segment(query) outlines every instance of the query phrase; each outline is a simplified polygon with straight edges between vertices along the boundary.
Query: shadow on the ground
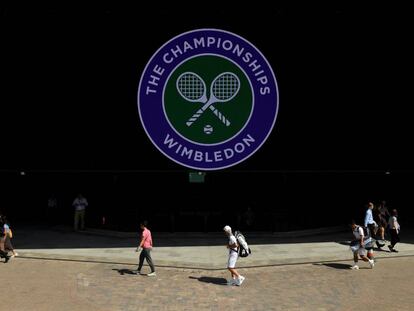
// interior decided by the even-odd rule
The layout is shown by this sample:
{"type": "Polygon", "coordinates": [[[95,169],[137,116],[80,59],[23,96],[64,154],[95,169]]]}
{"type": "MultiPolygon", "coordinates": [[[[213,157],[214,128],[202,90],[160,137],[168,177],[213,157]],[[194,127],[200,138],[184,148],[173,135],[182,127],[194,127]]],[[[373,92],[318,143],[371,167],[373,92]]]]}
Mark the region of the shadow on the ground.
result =
{"type": "Polygon", "coordinates": [[[350,246],[350,241],[337,241],[336,243],[343,245],[350,246]]]}
{"type": "MultiPolygon", "coordinates": [[[[73,232],[72,227],[59,226],[48,228],[41,226],[28,226],[14,227],[13,245],[18,249],[49,249],[56,248],[60,249],[71,248],[135,248],[137,244],[138,233],[129,233],[122,235],[116,235],[120,233],[103,230],[98,231],[92,229],[81,232],[73,232]]],[[[302,243],[334,242],[348,246],[352,235],[349,231],[343,231],[341,232],[323,233],[304,236],[289,236],[291,235],[279,236],[271,233],[261,232],[243,232],[250,246],[251,245],[302,243]]],[[[154,247],[172,247],[195,246],[213,246],[222,245],[226,238],[223,233],[219,232],[209,233],[167,233],[153,232],[154,247]]],[[[414,243],[414,230],[406,230],[405,234],[402,238],[402,242],[407,243],[414,243]]]]}
{"type": "Polygon", "coordinates": [[[225,278],[209,277],[202,276],[200,277],[195,277],[191,276],[188,278],[192,279],[196,279],[201,282],[210,283],[218,285],[227,285],[227,281],[225,278]]]}
{"type": "MultiPolygon", "coordinates": [[[[377,252],[391,253],[391,252],[388,248],[387,246],[386,248],[387,244],[382,245],[384,246],[379,247],[375,245],[373,248],[374,251],[377,252]]],[[[350,246],[350,241],[336,241],[336,243],[343,245],[350,246]]],[[[409,243],[411,242],[407,242],[405,243],[409,243]]],[[[389,243],[388,241],[387,243],[389,243]]]]}
{"type": "Polygon", "coordinates": [[[351,265],[347,264],[337,263],[315,263],[314,265],[322,266],[322,265],[330,268],[341,269],[350,269],[351,265]]]}
{"type": "Polygon", "coordinates": [[[391,253],[390,249],[389,251],[388,249],[375,247],[374,250],[374,251],[379,252],[391,253]]]}
{"type": "Polygon", "coordinates": [[[126,268],[122,269],[113,269],[111,270],[116,271],[121,275],[129,274],[132,275],[136,275],[136,268],[135,270],[129,269],[125,269],[126,268]]]}

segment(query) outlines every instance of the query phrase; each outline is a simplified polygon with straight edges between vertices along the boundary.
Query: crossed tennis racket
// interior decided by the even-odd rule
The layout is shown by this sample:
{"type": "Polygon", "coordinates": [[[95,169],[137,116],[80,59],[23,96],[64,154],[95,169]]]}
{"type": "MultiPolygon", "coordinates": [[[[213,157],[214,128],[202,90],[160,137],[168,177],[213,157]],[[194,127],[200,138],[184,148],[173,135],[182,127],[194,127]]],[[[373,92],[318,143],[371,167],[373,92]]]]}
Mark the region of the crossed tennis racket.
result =
{"type": "Polygon", "coordinates": [[[207,98],[207,90],[205,82],[200,76],[193,72],[183,72],[176,81],[176,86],[179,93],[184,99],[190,102],[196,102],[205,104],[200,108],[187,120],[186,125],[191,126],[205,111],[208,107],[221,122],[227,126],[231,124],[229,120],[216,108],[212,105],[215,103],[221,103],[228,102],[236,96],[240,88],[240,80],[233,72],[224,72],[216,76],[213,81],[210,88],[210,98],[207,98]]]}

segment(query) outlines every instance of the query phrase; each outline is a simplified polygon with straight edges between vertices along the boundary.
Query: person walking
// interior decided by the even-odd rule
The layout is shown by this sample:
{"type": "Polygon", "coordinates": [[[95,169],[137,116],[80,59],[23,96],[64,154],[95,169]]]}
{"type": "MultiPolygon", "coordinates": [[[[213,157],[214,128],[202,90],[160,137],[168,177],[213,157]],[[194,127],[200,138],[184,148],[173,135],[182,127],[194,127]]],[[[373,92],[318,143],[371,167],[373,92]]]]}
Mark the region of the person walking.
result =
{"type": "Polygon", "coordinates": [[[370,236],[375,237],[378,226],[373,217],[373,211],[374,205],[372,202],[368,202],[364,221],[364,225],[367,229],[368,227],[369,232],[368,232],[370,236]]]}
{"type": "Polygon", "coordinates": [[[231,274],[231,278],[228,282],[228,285],[233,285],[240,286],[243,282],[245,279],[245,277],[239,274],[235,268],[238,257],[238,244],[235,236],[233,235],[232,230],[230,226],[226,225],[223,229],[223,230],[228,237],[229,238],[228,242],[226,246],[227,247],[229,251],[227,267],[231,274]]]}
{"type": "Polygon", "coordinates": [[[391,252],[395,252],[397,253],[399,251],[394,248],[397,243],[400,242],[399,234],[400,230],[400,226],[397,220],[398,213],[396,209],[393,209],[390,216],[388,224],[390,232],[391,240],[391,244],[387,247],[389,248],[391,252]]]}
{"type": "Polygon", "coordinates": [[[381,202],[378,207],[378,220],[377,222],[379,226],[379,235],[383,243],[381,244],[386,244],[384,243],[385,239],[385,233],[390,215],[388,208],[386,204],[386,201],[381,201],[381,202]]]}
{"type": "Polygon", "coordinates": [[[373,240],[374,238],[378,248],[384,246],[377,241],[377,232],[378,226],[374,219],[373,214],[374,205],[372,202],[368,202],[367,207],[366,213],[364,221],[364,227],[367,228],[367,234],[364,239],[369,239],[370,242],[365,244],[365,248],[368,252],[367,256],[368,258],[373,260],[374,259],[373,246],[373,240]]]}
{"type": "Polygon", "coordinates": [[[140,223],[140,228],[142,231],[140,241],[140,243],[136,250],[136,252],[140,252],[138,270],[137,268],[136,274],[141,274],[141,271],[143,264],[145,258],[147,262],[150,267],[151,271],[147,276],[156,276],[155,268],[151,257],[151,252],[153,245],[151,231],[147,228],[148,222],[145,220],[140,223]]]}
{"type": "Polygon", "coordinates": [[[6,235],[4,228],[3,217],[4,216],[0,215],[0,258],[4,258],[6,263],[9,261],[10,257],[5,249],[5,245],[6,235]]]}
{"type": "Polygon", "coordinates": [[[369,263],[371,268],[375,267],[374,266],[374,260],[367,257],[366,254],[367,253],[365,247],[366,240],[366,236],[362,227],[356,224],[354,220],[351,223],[351,227],[353,235],[354,235],[354,239],[351,243],[350,247],[353,253],[354,261],[354,265],[350,268],[354,270],[359,270],[358,261],[358,254],[362,260],[369,263]]]}
{"type": "Polygon", "coordinates": [[[11,242],[11,238],[13,237],[13,234],[6,216],[3,215],[2,217],[3,223],[3,228],[5,237],[4,244],[4,249],[7,253],[8,251],[12,252],[12,258],[18,256],[18,254],[15,250],[11,242]]]}
{"type": "Polygon", "coordinates": [[[79,226],[79,221],[81,230],[85,230],[85,212],[87,205],[88,207],[88,202],[86,198],[81,194],[78,194],[78,195],[74,200],[72,204],[75,210],[74,215],[74,230],[78,232],[79,226]]]}

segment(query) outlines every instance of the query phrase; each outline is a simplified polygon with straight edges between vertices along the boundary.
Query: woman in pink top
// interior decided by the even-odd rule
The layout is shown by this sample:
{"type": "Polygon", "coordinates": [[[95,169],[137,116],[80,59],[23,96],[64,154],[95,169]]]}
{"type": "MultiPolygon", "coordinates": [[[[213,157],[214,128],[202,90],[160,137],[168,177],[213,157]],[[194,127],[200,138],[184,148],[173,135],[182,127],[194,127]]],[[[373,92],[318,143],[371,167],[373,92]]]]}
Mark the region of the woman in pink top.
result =
{"type": "Polygon", "coordinates": [[[148,230],[147,225],[147,221],[145,220],[140,223],[140,227],[142,231],[140,243],[136,250],[137,252],[141,251],[139,259],[139,265],[136,273],[141,275],[141,269],[145,258],[147,262],[150,267],[151,271],[147,276],[156,276],[154,265],[150,253],[152,249],[152,238],[150,230],[148,230]]]}

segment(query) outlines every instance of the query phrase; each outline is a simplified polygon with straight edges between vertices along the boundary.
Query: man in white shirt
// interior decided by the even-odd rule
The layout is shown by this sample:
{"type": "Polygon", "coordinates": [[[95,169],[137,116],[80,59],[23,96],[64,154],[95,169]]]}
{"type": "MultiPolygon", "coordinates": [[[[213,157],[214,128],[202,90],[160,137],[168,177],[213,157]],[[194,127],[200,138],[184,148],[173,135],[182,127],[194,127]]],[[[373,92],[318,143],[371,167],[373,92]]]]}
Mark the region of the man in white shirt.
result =
{"type": "Polygon", "coordinates": [[[354,220],[353,222],[352,220],[351,227],[355,240],[351,242],[351,250],[353,251],[354,259],[354,265],[350,268],[354,270],[359,270],[359,266],[357,265],[358,261],[358,254],[362,260],[369,263],[372,269],[374,266],[374,260],[370,259],[366,256],[366,252],[365,245],[366,241],[364,231],[362,227],[357,225],[354,220]]]}
{"type": "Polygon", "coordinates": [[[238,246],[237,241],[235,237],[232,233],[232,231],[231,227],[227,225],[223,229],[225,233],[229,238],[228,244],[226,246],[229,250],[229,254],[227,267],[231,274],[232,279],[227,283],[230,285],[234,285],[239,286],[242,284],[245,279],[245,277],[239,274],[235,268],[238,256],[238,246]]]}
{"type": "Polygon", "coordinates": [[[389,218],[388,224],[390,232],[391,238],[391,244],[387,247],[389,248],[391,252],[399,252],[393,247],[400,241],[399,234],[400,230],[400,226],[397,220],[398,214],[397,210],[393,209],[390,217],[389,218]]]}
{"type": "Polygon", "coordinates": [[[376,235],[376,232],[378,228],[378,226],[373,217],[372,211],[374,207],[374,205],[372,202],[368,202],[366,213],[364,221],[364,226],[368,228],[369,230],[369,234],[373,237],[377,236],[376,235]]]}
{"type": "Polygon", "coordinates": [[[72,206],[73,206],[75,210],[74,219],[74,230],[78,232],[79,222],[80,222],[81,231],[85,229],[85,210],[88,205],[88,201],[86,199],[82,194],[78,194],[78,195],[73,202],[72,206]]]}

